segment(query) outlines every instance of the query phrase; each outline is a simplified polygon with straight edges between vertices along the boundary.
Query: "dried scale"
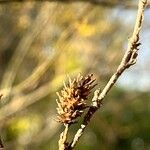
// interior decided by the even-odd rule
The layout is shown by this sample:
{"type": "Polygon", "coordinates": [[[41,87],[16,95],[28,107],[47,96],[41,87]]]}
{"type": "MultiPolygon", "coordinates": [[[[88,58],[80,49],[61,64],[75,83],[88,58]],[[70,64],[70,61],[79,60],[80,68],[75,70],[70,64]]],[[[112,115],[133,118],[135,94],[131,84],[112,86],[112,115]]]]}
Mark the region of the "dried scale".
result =
{"type": "Polygon", "coordinates": [[[81,76],[79,73],[78,77],[73,80],[72,81],[69,77],[69,83],[67,86],[64,82],[64,87],[59,94],[57,91],[57,93],[59,100],[56,100],[58,106],[57,110],[58,114],[57,118],[59,122],[66,124],[71,124],[76,122],[76,118],[82,115],[84,111],[88,106],[87,107],[86,101],[90,93],[91,89],[93,89],[94,88],[96,84],[94,84],[95,79],[93,79],[93,74],[92,74],[85,76],[81,76]]]}

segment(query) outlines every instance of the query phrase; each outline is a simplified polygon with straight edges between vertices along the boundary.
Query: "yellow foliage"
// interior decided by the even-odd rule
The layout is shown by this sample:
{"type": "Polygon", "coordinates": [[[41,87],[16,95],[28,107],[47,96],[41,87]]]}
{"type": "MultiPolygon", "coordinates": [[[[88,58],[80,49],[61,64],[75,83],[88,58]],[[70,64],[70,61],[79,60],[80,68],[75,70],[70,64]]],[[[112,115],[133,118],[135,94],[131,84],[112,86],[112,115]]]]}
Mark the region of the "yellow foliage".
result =
{"type": "Polygon", "coordinates": [[[28,118],[23,118],[18,120],[12,125],[11,129],[12,127],[12,130],[19,131],[19,132],[23,132],[29,129],[30,127],[30,122],[28,118]]]}
{"type": "Polygon", "coordinates": [[[24,117],[17,119],[16,119],[11,123],[11,127],[10,127],[12,131],[16,134],[18,134],[22,133],[22,134],[28,131],[30,131],[30,132],[35,130],[37,129],[39,125],[39,121],[40,121],[38,117],[35,115],[28,117],[24,117]]]}
{"type": "Polygon", "coordinates": [[[95,34],[97,33],[95,32],[102,33],[100,34],[108,32],[112,29],[109,23],[103,20],[100,20],[102,21],[97,22],[94,24],[90,24],[86,21],[80,22],[76,22],[75,24],[75,28],[80,36],[87,37],[93,36],[95,34]]]}
{"type": "Polygon", "coordinates": [[[96,31],[96,29],[94,25],[89,24],[85,21],[83,22],[79,22],[75,23],[75,28],[76,28],[78,33],[82,36],[84,37],[88,37],[94,35],[96,31]]]}

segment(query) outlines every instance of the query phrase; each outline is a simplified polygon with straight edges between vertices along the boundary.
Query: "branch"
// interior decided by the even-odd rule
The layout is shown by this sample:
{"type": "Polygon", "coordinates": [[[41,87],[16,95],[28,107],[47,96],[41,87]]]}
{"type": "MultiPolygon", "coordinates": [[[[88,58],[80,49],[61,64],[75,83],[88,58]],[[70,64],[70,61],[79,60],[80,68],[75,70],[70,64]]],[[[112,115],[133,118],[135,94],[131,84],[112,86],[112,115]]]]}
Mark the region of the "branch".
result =
{"type": "Polygon", "coordinates": [[[69,124],[64,124],[65,128],[64,130],[60,135],[59,146],[59,150],[67,150],[68,148],[67,136],[69,127],[69,124]]]}
{"type": "Polygon", "coordinates": [[[100,6],[109,8],[118,7],[118,6],[123,8],[126,9],[136,9],[137,7],[138,6],[131,2],[122,2],[118,0],[119,1],[112,2],[114,1],[98,0],[12,0],[14,1],[6,0],[1,0],[0,3],[1,4],[10,4],[15,2],[19,3],[30,2],[54,2],[65,3],[69,4],[70,3],[74,3],[78,2],[89,3],[92,5],[98,5],[100,6]]]}
{"type": "MultiPolygon", "coordinates": [[[[3,149],[4,148],[3,143],[1,139],[1,136],[0,139],[0,149],[3,149]]],[[[0,94],[0,99],[1,101],[2,94],[0,94]]]]}
{"type": "Polygon", "coordinates": [[[94,96],[92,100],[92,105],[89,109],[87,113],[84,118],[83,123],[82,123],[80,128],[75,135],[73,140],[70,145],[70,149],[68,150],[72,150],[75,146],[79,140],[83,133],[85,129],[93,115],[96,111],[99,107],[100,109],[101,103],[102,100],[99,100],[98,97],[100,93],[100,89],[99,89],[94,92],[94,96]]]}
{"type": "Polygon", "coordinates": [[[94,114],[100,107],[103,100],[107,94],[113,86],[124,71],[136,63],[137,54],[139,49],[138,48],[139,44],[140,46],[139,39],[139,35],[141,28],[143,20],[144,14],[144,10],[146,6],[147,2],[147,0],[139,0],[138,11],[133,33],[131,37],[128,42],[128,47],[126,52],[123,57],[121,62],[117,69],[117,70],[112,76],[102,91],[101,93],[100,90],[95,91],[94,98],[93,96],[92,104],[89,109],[87,113],[84,118],[83,123],[82,123],[80,128],[75,135],[73,140],[70,145],[70,149],[68,150],[72,150],[75,146],[79,140],[82,135],[83,135],[84,131],[90,120],[94,114]]]}
{"type": "MultiPolygon", "coordinates": [[[[24,59],[28,52],[30,47],[37,36],[38,35],[43,31],[43,27],[47,24],[49,23],[51,14],[50,15],[51,7],[51,6],[46,3],[44,3],[41,7],[37,16],[34,22],[31,26],[30,28],[22,38],[19,43],[9,62],[8,66],[5,72],[4,73],[1,84],[1,89],[7,89],[8,98],[7,96],[5,99],[6,100],[2,102],[6,102],[9,98],[9,95],[11,92],[12,87],[17,74],[17,72],[21,65],[24,59]],[[48,15],[43,15],[47,12],[48,15]]],[[[4,92],[3,94],[5,95],[4,92]]]]}
{"type": "MultiPolygon", "coordinates": [[[[38,101],[42,98],[48,95],[49,93],[50,95],[49,90],[50,89],[48,88],[53,87],[52,91],[50,92],[54,92],[56,89],[60,88],[61,84],[56,84],[56,81],[60,80],[60,81],[64,79],[65,75],[62,74],[62,75],[57,76],[57,78],[55,78],[51,81],[50,81],[46,84],[39,88],[33,92],[30,93],[26,95],[20,95],[16,96],[12,99],[10,103],[4,106],[0,109],[0,122],[1,122],[8,117],[13,115],[29,106],[38,101]]],[[[0,126],[4,124],[1,123],[0,125],[0,126]]]]}
{"type": "Polygon", "coordinates": [[[1,138],[0,139],[0,150],[3,150],[4,148],[1,138]]]}

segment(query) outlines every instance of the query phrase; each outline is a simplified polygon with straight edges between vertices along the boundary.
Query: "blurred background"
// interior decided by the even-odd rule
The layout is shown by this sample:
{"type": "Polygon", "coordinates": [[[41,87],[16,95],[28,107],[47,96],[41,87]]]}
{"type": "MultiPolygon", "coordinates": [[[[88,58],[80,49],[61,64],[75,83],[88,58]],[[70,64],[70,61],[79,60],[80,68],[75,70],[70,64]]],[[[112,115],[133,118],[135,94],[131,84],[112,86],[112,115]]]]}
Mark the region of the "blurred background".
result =
{"type": "MultiPolygon", "coordinates": [[[[93,73],[97,81],[99,87],[103,88],[111,76],[115,71],[127,47],[128,38],[131,36],[136,16],[138,0],[132,0],[60,0],[34,1],[0,0],[0,92],[3,96],[0,102],[0,133],[6,150],[58,150],[57,142],[64,127],[55,121],[56,115],[56,92],[62,88],[62,80],[66,81],[69,74],[72,78],[79,73],[84,74],[93,73]]],[[[105,99],[103,106],[95,115],[76,148],[78,150],[89,150],[93,149],[100,150],[150,150],[150,92],[150,58],[149,60],[150,53],[149,49],[150,45],[150,10],[148,6],[145,12],[145,18],[141,34],[141,44],[137,64],[126,71],[121,77],[105,99]]],[[[70,129],[70,139],[78,128],[77,124],[70,129]]]]}

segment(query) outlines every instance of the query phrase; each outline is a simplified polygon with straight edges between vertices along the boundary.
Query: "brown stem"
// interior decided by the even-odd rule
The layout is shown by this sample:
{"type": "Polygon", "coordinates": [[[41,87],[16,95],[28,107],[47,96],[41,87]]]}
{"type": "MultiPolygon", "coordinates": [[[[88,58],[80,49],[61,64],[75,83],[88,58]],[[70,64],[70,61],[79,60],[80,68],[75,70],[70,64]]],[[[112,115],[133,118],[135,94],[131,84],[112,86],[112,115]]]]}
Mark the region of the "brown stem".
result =
{"type": "Polygon", "coordinates": [[[69,127],[69,124],[64,124],[65,128],[63,132],[60,134],[59,145],[59,150],[68,150],[67,136],[69,127]]]}
{"type": "Polygon", "coordinates": [[[0,150],[2,150],[4,148],[1,138],[0,139],[0,150]]]}

